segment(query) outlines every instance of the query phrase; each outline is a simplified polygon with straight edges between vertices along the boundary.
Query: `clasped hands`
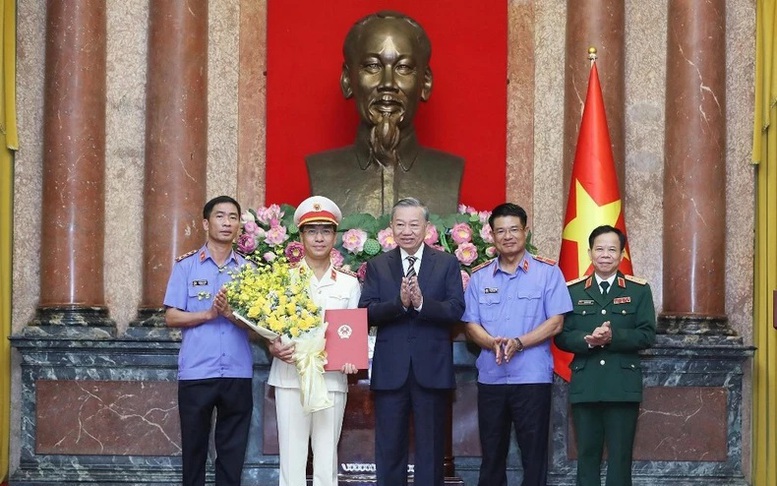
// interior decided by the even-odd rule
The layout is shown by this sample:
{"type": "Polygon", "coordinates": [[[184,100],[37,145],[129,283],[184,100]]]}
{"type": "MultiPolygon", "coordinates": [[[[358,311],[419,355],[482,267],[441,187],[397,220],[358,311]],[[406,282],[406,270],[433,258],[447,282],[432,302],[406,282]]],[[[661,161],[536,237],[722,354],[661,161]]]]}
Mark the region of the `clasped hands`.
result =
{"type": "Polygon", "coordinates": [[[604,346],[612,341],[612,330],[610,325],[610,321],[605,321],[602,325],[594,329],[591,334],[584,336],[584,339],[589,346],[590,347],[604,346]]]}
{"type": "Polygon", "coordinates": [[[423,302],[423,297],[419,286],[418,285],[417,276],[410,277],[403,277],[402,280],[400,290],[400,298],[402,305],[406,308],[410,308],[411,306],[416,309],[420,308],[423,302]]]}
{"type": "Polygon", "coordinates": [[[516,339],[512,338],[498,336],[493,338],[492,349],[494,351],[496,364],[499,365],[503,362],[507,363],[519,349],[518,343],[516,339]]]}

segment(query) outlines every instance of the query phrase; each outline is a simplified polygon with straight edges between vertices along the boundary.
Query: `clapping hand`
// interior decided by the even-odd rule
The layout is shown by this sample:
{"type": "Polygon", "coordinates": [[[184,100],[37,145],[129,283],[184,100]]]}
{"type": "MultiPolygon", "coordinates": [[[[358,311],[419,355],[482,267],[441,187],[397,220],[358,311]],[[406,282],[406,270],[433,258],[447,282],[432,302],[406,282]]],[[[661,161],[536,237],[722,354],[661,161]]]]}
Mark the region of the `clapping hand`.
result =
{"type": "Polygon", "coordinates": [[[594,330],[591,334],[584,336],[584,339],[590,347],[601,346],[608,344],[612,341],[612,330],[610,325],[610,321],[605,321],[602,325],[594,329],[594,330]]]}

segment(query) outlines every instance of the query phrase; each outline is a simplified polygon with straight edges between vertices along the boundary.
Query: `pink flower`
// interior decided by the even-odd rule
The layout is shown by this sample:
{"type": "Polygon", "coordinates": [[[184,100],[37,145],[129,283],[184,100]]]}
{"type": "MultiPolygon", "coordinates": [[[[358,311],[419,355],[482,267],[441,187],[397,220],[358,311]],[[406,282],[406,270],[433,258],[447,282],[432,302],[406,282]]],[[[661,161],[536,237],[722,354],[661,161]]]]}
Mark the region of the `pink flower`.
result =
{"type": "Polygon", "coordinates": [[[285,227],[277,225],[270,228],[266,233],[265,237],[265,241],[268,245],[273,246],[277,246],[283,244],[288,238],[287,232],[285,227]]]}
{"type": "Polygon", "coordinates": [[[239,235],[237,242],[237,246],[239,251],[247,254],[252,253],[256,249],[257,245],[256,240],[252,234],[244,233],[239,235]]]}
{"type": "Polygon", "coordinates": [[[491,227],[487,224],[486,224],[481,227],[481,228],[479,233],[481,238],[487,243],[493,243],[493,236],[491,227]]]}
{"type": "Polygon", "coordinates": [[[454,242],[458,245],[470,242],[472,238],[472,228],[466,223],[456,223],[451,230],[451,236],[454,242]]]}
{"type": "Polygon", "coordinates": [[[463,288],[465,291],[467,287],[470,279],[470,274],[463,270],[461,270],[461,275],[463,288]]]}
{"type": "Polygon", "coordinates": [[[262,257],[267,263],[274,261],[277,257],[278,256],[274,253],[269,251],[265,253],[264,253],[262,257]]]}
{"type": "Polygon", "coordinates": [[[435,244],[439,240],[439,236],[438,232],[436,228],[432,223],[427,225],[426,233],[424,241],[426,244],[431,245],[435,244]]]}
{"type": "Polygon", "coordinates": [[[458,213],[463,214],[478,214],[478,212],[474,207],[465,205],[463,204],[459,204],[458,207],[458,213]]]}
{"type": "Polygon", "coordinates": [[[249,221],[245,222],[244,226],[243,227],[244,232],[252,235],[257,234],[260,228],[253,219],[249,221]]]}
{"type": "Polygon", "coordinates": [[[429,246],[439,251],[446,252],[448,252],[442,245],[438,244],[434,244],[429,246]]]}
{"type": "Polygon", "coordinates": [[[285,249],[284,253],[289,262],[293,264],[297,263],[303,259],[305,255],[304,247],[302,243],[297,241],[293,241],[288,244],[285,249]]]}
{"type": "Polygon", "coordinates": [[[352,229],[345,232],[342,237],[342,244],[343,248],[354,254],[357,254],[363,251],[365,243],[368,237],[367,233],[363,230],[359,229],[352,229]]]}
{"type": "Polygon", "coordinates": [[[394,238],[392,228],[386,228],[378,232],[377,237],[383,251],[386,252],[396,248],[397,244],[394,238]]]}
{"type": "Polygon", "coordinates": [[[489,219],[491,215],[491,211],[479,211],[478,214],[479,220],[481,224],[486,225],[488,224],[488,219],[489,219]]]}
{"type": "Polygon", "coordinates": [[[496,248],[493,246],[488,246],[490,247],[486,248],[485,253],[488,258],[493,258],[496,254],[496,248]]]}
{"type": "Polygon", "coordinates": [[[344,262],[344,257],[339,250],[333,248],[330,253],[330,260],[333,266],[337,268],[342,267],[344,262]]]}
{"type": "Polygon", "coordinates": [[[277,223],[282,217],[284,213],[281,210],[279,205],[274,204],[268,207],[264,207],[257,210],[257,218],[259,222],[265,225],[272,225],[273,220],[277,223]]]}
{"type": "Polygon", "coordinates": [[[359,267],[359,268],[356,273],[357,277],[360,281],[364,281],[366,274],[367,267],[367,263],[363,262],[359,267]]]}
{"type": "Polygon", "coordinates": [[[477,259],[478,255],[476,246],[471,243],[461,243],[454,253],[457,258],[463,265],[468,266],[477,259]]]}

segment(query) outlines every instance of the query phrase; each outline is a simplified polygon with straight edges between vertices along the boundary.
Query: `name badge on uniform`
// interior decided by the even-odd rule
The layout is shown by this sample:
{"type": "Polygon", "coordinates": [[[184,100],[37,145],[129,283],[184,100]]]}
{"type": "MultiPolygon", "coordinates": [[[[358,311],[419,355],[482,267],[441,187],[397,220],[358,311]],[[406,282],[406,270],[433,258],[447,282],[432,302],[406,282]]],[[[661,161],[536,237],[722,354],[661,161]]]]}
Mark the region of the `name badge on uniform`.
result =
{"type": "Polygon", "coordinates": [[[594,305],[594,300],[578,300],[577,305],[594,305]]]}
{"type": "Polygon", "coordinates": [[[208,281],[205,279],[201,279],[203,280],[193,280],[192,282],[192,286],[196,287],[197,286],[204,286],[208,285],[208,281]]]}
{"type": "Polygon", "coordinates": [[[487,294],[494,294],[498,293],[498,288],[487,287],[484,289],[484,293],[487,294]]]}
{"type": "Polygon", "coordinates": [[[613,303],[616,304],[630,303],[631,301],[631,297],[627,296],[623,297],[620,297],[613,299],[613,303]]]}

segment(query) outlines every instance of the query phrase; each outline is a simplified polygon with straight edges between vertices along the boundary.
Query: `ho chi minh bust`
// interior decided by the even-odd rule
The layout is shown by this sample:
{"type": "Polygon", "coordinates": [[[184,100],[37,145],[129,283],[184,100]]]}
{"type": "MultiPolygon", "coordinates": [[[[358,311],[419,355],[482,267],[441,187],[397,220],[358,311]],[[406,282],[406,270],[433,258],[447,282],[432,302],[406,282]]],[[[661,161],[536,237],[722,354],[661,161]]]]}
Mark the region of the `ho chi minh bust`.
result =
{"type": "Polygon", "coordinates": [[[312,194],[325,196],[335,201],[345,214],[364,212],[375,214],[389,213],[394,203],[402,198],[411,196],[423,198],[432,213],[452,213],[456,211],[464,164],[462,157],[419,146],[413,126],[413,119],[420,101],[427,101],[431,95],[432,73],[430,68],[431,44],[423,28],[411,18],[396,12],[384,11],[369,15],[356,22],[347,34],[343,47],[344,61],[340,82],[345,99],[354,98],[361,121],[354,145],[306,156],[306,161],[312,194]]]}

